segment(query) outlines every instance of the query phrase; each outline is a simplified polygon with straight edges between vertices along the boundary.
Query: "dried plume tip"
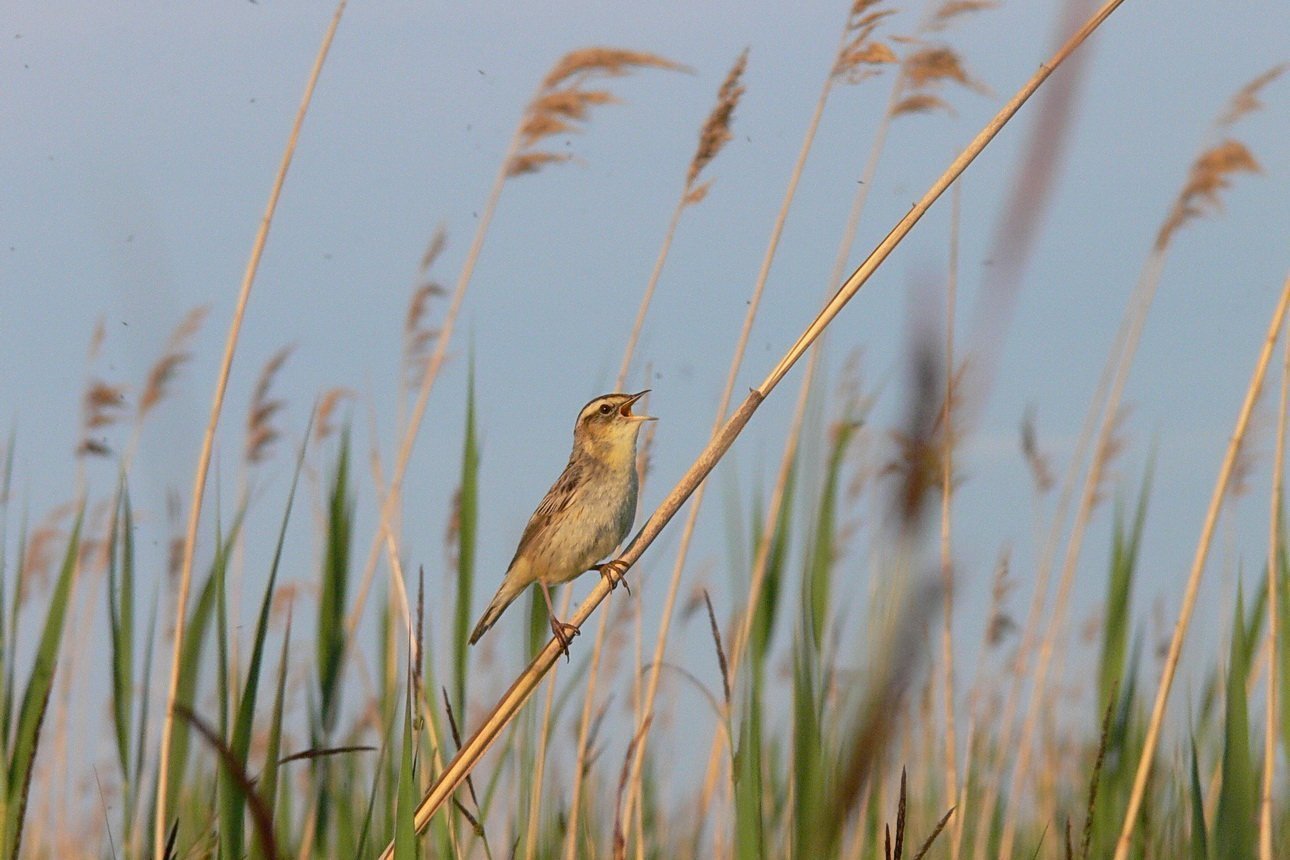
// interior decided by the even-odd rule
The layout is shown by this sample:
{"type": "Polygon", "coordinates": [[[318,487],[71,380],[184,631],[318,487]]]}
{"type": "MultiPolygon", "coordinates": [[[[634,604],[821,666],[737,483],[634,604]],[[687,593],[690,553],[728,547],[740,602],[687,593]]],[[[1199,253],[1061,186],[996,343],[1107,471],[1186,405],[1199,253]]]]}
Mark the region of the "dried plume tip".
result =
{"type": "Polygon", "coordinates": [[[873,39],[873,34],[882,20],[894,14],[895,10],[873,9],[881,0],[856,0],[850,12],[843,44],[839,50],[832,72],[833,80],[854,84],[878,74],[882,65],[894,63],[898,61],[893,51],[884,43],[873,39]]]}
{"type": "MultiPolygon", "coordinates": [[[[1195,218],[1221,208],[1220,192],[1230,187],[1232,175],[1243,172],[1260,173],[1261,168],[1249,149],[1240,141],[1228,138],[1208,149],[1199,156],[1191,167],[1187,181],[1157,237],[1156,249],[1164,249],[1177,230],[1195,218]]],[[[1242,118],[1262,108],[1259,97],[1263,88],[1278,78],[1287,68],[1287,64],[1279,64],[1257,77],[1238,90],[1216,122],[1215,127],[1220,131],[1225,131],[1242,118]]]]}
{"type": "Polygon", "coordinates": [[[931,32],[938,32],[947,28],[959,18],[969,14],[993,8],[998,4],[992,0],[947,0],[935,10],[926,29],[931,32]]]}
{"type": "Polygon", "coordinates": [[[190,311],[171,334],[162,357],[151,368],[138,405],[137,418],[141,420],[168,395],[170,385],[181,366],[191,359],[190,344],[209,311],[209,307],[201,306],[190,311]]]}
{"type": "Polygon", "coordinates": [[[293,350],[292,345],[281,349],[271,357],[262,370],[253,393],[250,410],[248,414],[244,455],[247,462],[254,465],[266,460],[273,444],[280,436],[280,431],[273,425],[272,420],[285,404],[283,400],[270,397],[270,389],[277,374],[293,350]]]}
{"type": "Polygon", "coordinates": [[[892,116],[941,110],[953,114],[953,109],[949,102],[939,95],[938,90],[947,82],[956,84],[978,92],[987,92],[987,88],[972,77],[967,71],[957,53],[947,46],[934,46],[918,50],[906,57],[901,67],[908,95],[904,96],[892,109],[892,116]]]}
{"type": "Polygon", "coordinates": [[[555,64],[544,79],[540,91],[530,104],[521,123],[519,150],[512,158],[507,168],[507,176],[514,176],[536,172],[548,164],[569,161],[572,155],[534,148],[543,141],[553,136],[580,131],[592,107],[617,101],[612,93],[603,89],[590,89],[583,87],[590,79],[620,77],[640,68],[683,70],[683,66],[660,56],[648,53],[600,47],[593,47],[568,53],[555,64]]]}
{"type": "Polygon", "coordinates": [[[701,129],[698,146],[688,170],[686,182],[686,205],[699,202],[706,194],[708,183],[696,187],[696,182],[704,169],[719,153],[732,136],[731,127],[735,111],[745,90],[741,80],[747,66],[748,50],[746,47],[739,55],[719,88],[717,102],[701,129]]]}
{"type": "Polygon", "coordinates": [[[317,408],[315,427],[315,439],[320,441],[328,437],[335,431],[334,414],[340,403],[344,400],[354,397],[356,393],[350,389],[339,387],[326,390],[320,398],[317,408]]]}
{"type": "Polygon", "coordinates": [[[1040,449],[1034,409],[1029,407],[1024,414],[1021,426],[1021,449],[1032,476],[1036,488],[1040,494],[1046,494],[1056,484],[1048,455],[1040,449]]]}
{"type": "Polygon", "coordinates": [[[76,450],[77,456],[110,456],[112,452],[105,439],[95,434],[116,424],[125,408],[125,399],[124,388],[97,379],[90,382],[83,397],[83,437],[76,450]]]}
{"type": "Polygon", "coordinates": [[[441,225],[433,235],[421,262],[420,270],[422,281],[412,294],[404,320],[404,337],[403,360],[406,386],[410,388],[418,387],[426,367],[428,354],[431,346],[439,335],[439,329],[427,325],[431,300],[447,293],[442,285],[428,277],[428,273],[446,246],[446,232],[441,225]]]}

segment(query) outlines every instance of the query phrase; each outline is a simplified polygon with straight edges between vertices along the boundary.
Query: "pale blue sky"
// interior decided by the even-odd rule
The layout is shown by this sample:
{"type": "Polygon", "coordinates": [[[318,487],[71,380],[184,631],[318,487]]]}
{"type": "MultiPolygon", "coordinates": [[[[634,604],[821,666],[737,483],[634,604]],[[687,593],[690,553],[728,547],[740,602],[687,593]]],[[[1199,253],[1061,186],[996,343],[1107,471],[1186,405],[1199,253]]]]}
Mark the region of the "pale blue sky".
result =
{"type": "MultiPolygon", "coordinates": [[[[702,446],[772,220],[845,15],[842,3],[354,3],[348,8],[307,120],[251,301],[228,395],[221,473],[229,498],[247,399],[261,364],[284,343],[297,346],[278,382],[291,438],[301,433],[310,401],[337,384],[361,390],[376,406],[383,457],[390,462],[401,323],[425,241],[441,221],[450,238],[437,275],[451,283],[510,132],[542,74],[564,51],[596,43],[654,52],[694,67],[692,75],[648,71],[611,84],[625,104],[603,108],[570,144],[580,161],[508,184],[465,305],[451,363],[435,391],[406,485],[405,555],[434,577],[442,568],[445,511],[457,478],[468,344],[475,345],[483,450],[479,606],[498,580],[526,518],[564,462],[576,409],[609,385],[703,118],[731,61],[747,45],[752,51],[733,142],[709,169],[711,196],[685,216],[641,342],[640,362],[653,365],[650,413],[660,416],[656,459],[643,505],[649,511],[702,446]]],[[[252,238],[330,7],[291,0],[206,4],[9,1],[0,26],[0,429],[17,428],[17,497],[36,517],[71,495],[84,348],[101,314],[108,334],[96,375],[137,388],[172,327],[196,304],[213,308],[174,396],[147,426],[134,474],[136,505],[157,527],[168,487],[187,495],[218,359],[252,238]]],[[[1002,544],[1014,544],[1015,613],[1029,600],[1034,516],[1015,431],[1027,404],[1037,408],[1041,441],[1062,469],[1109,343],[1155,233],[1216,115],[1239,86],[1287,57],[1288,3],[1128,0],[1096,37],[1067,158],[1027,277],[981,428],[960,455],[966,478],[957,506],[961,636],[969,659],[979,642],[993,561],[1002,544]]],[[[1116,473],[1132,489],[1153,436],[1161,446],[1135,616],[1143,620],[1156,600],[1172,620],[1218,462],[1290,258],[1290,78],[1265,90],[1266,108],[1237,127],[1265,173],[1238,177],[1222,213],[1192,225],[1175,242],[1129,388],[1131,448],[1116,473]]],[[[852,256],[857,262],[1050,51],[1059,2],[1032,0],[977,14],[946,36],[990,93],[951,92],[957,116],[906,117],[894,126],[852,256]]],[[[835,92],[807,167],[750,345],[740,388],[758,382],[815,312],[889,79],[835,92]]],[[[907,292],[920,276],[944,271],[949,205],[938,206],[834,325],[832,356],[862,347],[869,385],[884,384],[874,424],[884,430],[899,413],[907,292]]],[[[727,613],[725,495],[770,483],[797,380],[795,373],[758,416],[715,479],[683,589],[707,581],[727,613]]],[[[1034,105],[1030,106],[964,177],[961,292],[964,321],[989,271],[985,258],[1034,105]]],[[[1223,574],[1243,562],[1248,583],[1262,564],[1267,485],[1266,458],[1236,519],[1216,543],[1195,631],[1209,660],[1227,611],[1223,574]]],[[[1076,625],[1098,606],[1108,552],[1108,505],[1090,531],[1077,588],[1076,625]]],[[[647,643],[673,560],[675,535],[649,552],[644,563],[647,643]]],[[[360,558],[374,527],[365,410],[357,411],[360,558]]],[[[261,519],[275,524],[290,473],[286,446],[262,472],[261,519]]],[[[687,625],[675,641],[708,683],[717,684],[705,625],[687,625]]],[[[311,524],[303,517],[290,546],[289,581],[308,581],[317,567],[311,524]]],[[[853,556],[856,600],[865,593],[868,526],[853,556]]],[[[268,527],[251,538],[249,570],[262,570],[268,527]]],[[[1273,401],[1261,413],[1261,449],[1270,450],[1273,401]]],[[[93,490],[110,491],[112,467],[92,468],[93,490]]],[[[917,18],[907,9],[883,33],[910,32],[917,18]]],[[[513,638],[519,613],[492,634],[513,638]]]]}

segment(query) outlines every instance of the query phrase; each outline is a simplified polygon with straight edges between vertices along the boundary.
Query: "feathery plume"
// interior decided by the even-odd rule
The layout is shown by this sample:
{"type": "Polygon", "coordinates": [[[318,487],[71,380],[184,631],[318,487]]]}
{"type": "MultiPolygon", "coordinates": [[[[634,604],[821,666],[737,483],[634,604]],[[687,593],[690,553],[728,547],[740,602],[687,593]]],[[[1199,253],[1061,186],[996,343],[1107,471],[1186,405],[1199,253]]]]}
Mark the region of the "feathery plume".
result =
{"type": "MultiPolygon", "coordinates": [[[[1193,163],[1187,180],[1157,236],[1156,249],[1163,249],[1179,229],[1196,218],[1221,209],[1222,203],[1220,192],[1229,188],[1233,177],[1240,173],[1261,173],[1261,167],[1248,148],[1238,140],[1227,138],[1203,152],[1193,163]]],[[[1279,64],[1243,86],[1231,99],[1226,109],[1215,122],[1215,128],[1221,132],[1229,130],[1237,121],[1262,108],[1259,96],[1263,88],[1280,76],[1288,64],[1279,64]]]]}
{"type": "Polygon", "coordinates": [[[1055,477],[1052,472],[1048,455],[1040,450],[1038,440],[1035,415],[1033,408],[1028,408],[1024,415],[1021,426],[1021,450],[1032,475],[1032,479],[1038,492],[1042,495],[1047,493],[1055,485],[1055,477]]]}
{"type": "Polygon", "coordinates": [[[124,388],[97,379],[91,381],[83,396],[83,430],[82,439],[76,450],[77,456],[110,456],[112,451],[105,438],[97,433],[117,423],[125,406],[124,388]]]}
{"type": "Polygon", "coordinates": [[[431,300],[445,294],[446,290],[440,283],[429,278],[429,271],[446,246],[446,232],[441,225],[433,235],[421,262],[420,271],[422,281],[412,294],[404,320],[404,340],[403,351],[404,385],[410,389],[417,389],[426,369],[430,348],[439,335],[439,330],[426,324],[431,300]]]}
{"type": "Polygon", "coordinates": [[[854,84],[879,74],[881,65],[899,62],[897,56],[885,43],[871,39],[880,21],[894,14],[894,10],[871,10],[880,0],[856,0],[852,7],[846,28],[846,36],[835,60],[832,76],[835,81],[854,84]]]}
{"type": "Polygon", "coordinates": [[[621,77],[638,68],[681,70],[686,68],[655,54],[599,47],[572,51],[559,60],[543,80],[541,89],[530,104],[521,123],[519,151],[513,156],[507,169],[508,177],[537,172],[546,165],[572,160],[573,155],[534,148],[542,142],[554,136],[578,132],[586,121],[591,108],[618,101],[609,90],[585,88],[584,84],[593,79],[621,77]]]}
{"type": "Polygon", "coordinates": [[[332,420],[336,409],[343,400],[355,397],[354,390],[341,387],[325,390],[319,401],[315,426],[315,440],[320,441],[325,439],[335,431],[336,427],[332,420]]]}
{"type": "Polygon", "coordinates": [[[190,311],[171,334],[162,356],[150,370],[137,407],[137,420],[142,421],[169,393],[168,388],[181,366],[191,358],[189,345],[209,311],[209,307],[201,306],[190,311]]]}
{"type": "Polygon", "coordinates": [[[947,46],[934,46],[920,49],[907,56],[901,65],[908,93],[892,109],[892,116],[941,110],[954,114],[953,107],[936,92],[947,82],[959,85],[978,92],[987,92],[986,88],[970,76],[957,53],[947,46]]]}
{"type": "Polygon", "coordinates": [[[262,370],[253,393],[247,420],[247,430],[244,448],[244,456],[247,463],[253,465],[258,464],[267,458],[272,445],[280,436],[279,430],[272,424],[272,420],[285,404],[283,400],[269,397],[269,392],[275,377],[293,350],[292,345],[281,349],[271,357],[262,370]]]}
{"type": "Polygon", "coordinates": [[[1227,139],[1201,154],[1193,164],[1187,181],[1157,237],[1156,248],[1164,248],[1179,229],[1190,221],[1211,211],[1220,210],[1222,203],[1219,192],[1231,187],[1231,178],[1238,173],[1260,173],[1261,168],[1245,145],[1233,139],[1227,139]]]}
{"type": "Polygon", "coordinates": [[[993,8],[997,5],[993,0],[947,0],[934,12],[926,29],[931,32],[938,32],[948,28],[958,17],[993,8]]]}
{"type": "Polygon", "coordinates": [[[732,136],[730,129],[735,110],[745,90],[741,80],[747,66],[748,50],[746,47],[739,55],[719,88],[717,102],[701,129],[698,147],[689,167],[686,182],[687,193],[685,201],[687,206],[699,202],[706,194],[710,183],[696,186],[696,182],[701,172],[719,153],[732,136]]]}
{"type": "Polygon", "coordinates": [[[1262,109],[1263,105],[1259,98],[1261,90],[1280,76],[1287,69],[1287,64],[1283,63],[1270,69],[1252,80],[1239,90],[1229,102],[1228,108],[1215,124],[1220,128],[1229,127],[1247,115],[1262,109]]]}

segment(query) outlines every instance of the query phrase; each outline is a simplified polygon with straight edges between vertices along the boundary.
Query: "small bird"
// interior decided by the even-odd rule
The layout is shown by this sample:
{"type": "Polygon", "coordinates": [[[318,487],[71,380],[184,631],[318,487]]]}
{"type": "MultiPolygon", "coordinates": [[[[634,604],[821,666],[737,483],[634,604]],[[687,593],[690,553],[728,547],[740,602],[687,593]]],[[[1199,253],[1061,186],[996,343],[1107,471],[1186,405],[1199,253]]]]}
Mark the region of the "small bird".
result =
{"type": "Polygon", "coordinates": [[[598,564],[625,539],[635,518],[638,488],[636,447],[639,430],[652,416],[632,414],[632,406],[650,390],[635,394],[613,393],[594,398],[582,408],[575,423],[573,449],[566,467],[529,520],[500,587],[477,624],[469,640],[473,646],[497,620],[510,603],[535,581],[540,585],[547,604],[552,632],[567,656],[571,638],[579,633],[578,627],[557,620],[548,587],[570,581],[586,571],[595,569],[614,587],[621,580],[626,566],[616,560],[598,564]]]}

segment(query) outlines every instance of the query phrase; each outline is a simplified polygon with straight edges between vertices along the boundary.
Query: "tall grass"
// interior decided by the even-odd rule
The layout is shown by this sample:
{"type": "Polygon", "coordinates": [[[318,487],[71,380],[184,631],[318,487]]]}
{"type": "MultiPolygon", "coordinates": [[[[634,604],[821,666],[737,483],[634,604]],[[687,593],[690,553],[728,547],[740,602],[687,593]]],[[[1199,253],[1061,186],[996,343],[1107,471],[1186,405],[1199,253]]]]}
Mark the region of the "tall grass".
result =
{"type": "MultiPolygon", "coordinates": [[[[1275,771],[1290,725],[1282,700],[1290,672],[1290,578],[1282,496],[1290,344],[1283,359],[1265,566],[1252,599],[1239,579],[1223,653],[1193,656],[1207,681],[1187,712],[1187,743],[1169,743],[1164,718],[1218,520],[1248,454],[1251,421],[1290,306],[1288,278],[1262,335],[1232,349],[1257,353],[1156,680],[1151,629],[1135,613],[1157,465],[1154,445],[1136,486],[1115,488],[1096,664],[1074,667],[1088,687],[1073,710],[1055,682],[1076,647],[1066,626],[1075,571],[1124,438],[1122,399],[1167,249],[1239,174],[1258,170],[1253,152],[1230,135],[1279,70],[1239,90],[1166,215],[1113,348],[1041,546],[1031,608],[1013,638],[1007,560],[1000,562],[988,618],[963,620],[956,571],[959,469],[992,377],[994,322],[957,336],[959,193],[955,195],[942,331],[929,324],[912,329],[900,427],[878,428],[854,362],[832,369],[821,348],[826,330],[913,228],[1041,86],[1121,3],[1109,0],[1001,108],[848,277],[845,265],[891,123],[916,113],[949,111],[946,83],[982,91],[946,39],[950,23],[989,5],[975,0],[935,4],[913,37],[883,36],[891,11],[870,0],[850,5],[772,226],[706,444],[619,557],[633,567],[688,502],[655,631],[646,631],[638,594],[610,595],[602,579],[568,617],[581,627],[599,610],[596,636],[557,674],[560,646],[530,624],[522,670],[512,679],[490,640],[476,653],[466,646],[489,494],[481,476],[486,428],[471,357],[459,418],[463,423],[443,564],[404,558],[401,486],[505,183],[571,160],[555,143],[616,97],[598,84],[634,70],[684,68],[653,53],[591,47],[562,56],[538,84],[505,151],[451,294],[427,279],[445,238],[432,237],[404,322],[396,435],[387,472],[373,431],[370,486],[361,476],[353,426],[333,413],[351,391],[321,394],[302,434],[286,494],[255,494],[252,467],[273,459],[284,403],[268,392],[289,351],[274,353],[254,386],[233,516],[203,502],[216,432],[255,272],[313,89],[346,3],[340,2],[324,38],[237,297],[171,575],[148,597],[134,465],[146,452],[139,429],[176,386],[204,310],[182,321],[143,386],[124,445],[116,444],[127,388],[94,373],[104,331],[94,333],[77,437],[74,498],[31,527],[25,512],[8,556],[16,438],[6,442],[0,486],[0,853],[5,856],[240,857],[842,857],[1276,857],[1290,854],[1290,813],[1275,771]],[[741,402],[734,391],[797,187],[831,96],[886,69],[891,84],[842,233],[834,276],[819,313],[741,402]],[[732,606],[698,586],[682,596],[706,481],[769,396],[809,352],[771,488],[751,493],[734,533],[732,606]],[[72,688],[90,673],[106,678],[110,767],[82,762],[68,724],[72,688]],[[102,809],[79,840],[59,799],[69,773],[93,769],[102,809]],[[880,510],[863,539],[876,577],[865,601],[857,595],[858,511],[880,510]],[[302,475],[318,501],[310,547],[294,547],[302,475]],[[674,627],[695,613],[705,617],[703,651],[675,654],[674,627]],[[103,499],[89,489],[87,459],[114,459],[118,480],[103,499]],[[981,660],[955,666],[958,632],[983,619],[981,660]],[[664,751],[671,731],[709,754],[681,767],[664,751]],[[669,720],[677,689],[696,692],[701,716],[669,720]],[[243,566],[255,584],[253,625],[239,625],[243,566]],[[262,559],[242,539],[252,526],[277,537],[262,559]],[[169,660],[164,696],[151,683],[158,643],[169,660]],[[101,611],[108,641],[94,648],[87,631],[101,611]],[[375,533],[359,533],[362,505],[374,509],[375,533]],[[52,748],[40,742],[50,716],[60,718],[52,748]],[[1051,605],[1047,574],[1065,544],[1051,605]],[[391,580],[379,590],[374,572],[384,555],[391,580]],[[479,701],[510,682],[491,709],[479,701]],[[451,296],[433,323],[432,299],[451,296]],[[545,682],[540,708],[524,707],[545,682]],[[310,572],[287,583],[292,565],[310,572]]],[[[686,169],[624,348],[615,387],[626,388],[673,240],[713,187],[714,160],[731,139],[750,58],[744,51],[726,74],[686,169]]],[[[1042,212],[1052,174],[1025,168],[1001,224],[1042,212]]],[[[1030,418],[1017,462],[1032,469],[1038,503],[1055,483],[1030,418]]],[[[1009,303],[1033,236],[1000,240],[1010,272],[985,305],[1009,303]]],[[[651,481],[649,436],[637,469],[651,481]]],[[[1046,115],[1059,127],[1070,103],[1046,115]]]]}

